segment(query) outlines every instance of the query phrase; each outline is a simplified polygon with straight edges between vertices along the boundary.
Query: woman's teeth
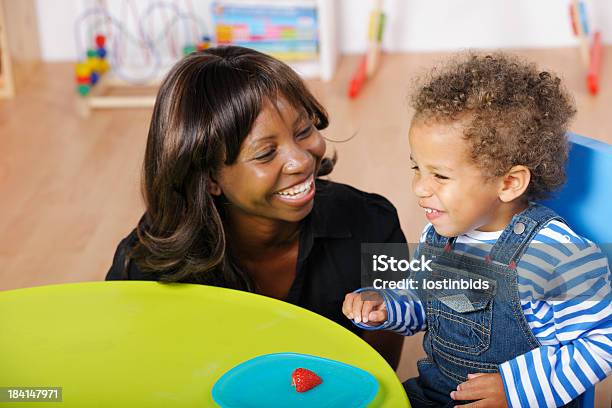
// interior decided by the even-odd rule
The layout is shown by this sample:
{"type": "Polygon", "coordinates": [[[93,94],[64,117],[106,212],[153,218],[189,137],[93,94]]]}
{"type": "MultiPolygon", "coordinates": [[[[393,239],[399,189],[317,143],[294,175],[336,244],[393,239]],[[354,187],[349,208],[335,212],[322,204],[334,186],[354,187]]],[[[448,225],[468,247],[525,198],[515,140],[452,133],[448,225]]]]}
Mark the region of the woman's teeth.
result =
{"type": "Polygon", "coordinates": [[[293,198],[299,198],[307,194],[311,189],[313,185],[313,179],[309,179],[309,180],[303,183],[288,189],[277,192],[276,194],[280,195],[284,197],[293,198]]]}
{"type": "Polygon", "coordinates": [[[426,213],[431,214],[435,214],[439,213],[439,211],[435,209],[429,208],[425,208],[426,213]]]}

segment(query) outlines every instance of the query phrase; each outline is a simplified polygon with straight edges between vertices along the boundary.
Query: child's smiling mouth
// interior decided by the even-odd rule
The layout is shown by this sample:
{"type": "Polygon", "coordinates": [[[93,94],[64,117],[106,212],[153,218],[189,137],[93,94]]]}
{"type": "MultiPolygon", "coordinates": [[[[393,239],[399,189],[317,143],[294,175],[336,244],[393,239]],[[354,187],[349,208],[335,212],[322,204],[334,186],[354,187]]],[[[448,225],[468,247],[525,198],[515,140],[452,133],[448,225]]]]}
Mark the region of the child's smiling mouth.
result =
{"type": "Polygon", "coordinates": [[[425,209],[426,215],[425,213],[426,217],[429,221],[432,221],[440,217],[444,212],[440,210],[434,208],[426,207],[422,207],[425,209]]]}

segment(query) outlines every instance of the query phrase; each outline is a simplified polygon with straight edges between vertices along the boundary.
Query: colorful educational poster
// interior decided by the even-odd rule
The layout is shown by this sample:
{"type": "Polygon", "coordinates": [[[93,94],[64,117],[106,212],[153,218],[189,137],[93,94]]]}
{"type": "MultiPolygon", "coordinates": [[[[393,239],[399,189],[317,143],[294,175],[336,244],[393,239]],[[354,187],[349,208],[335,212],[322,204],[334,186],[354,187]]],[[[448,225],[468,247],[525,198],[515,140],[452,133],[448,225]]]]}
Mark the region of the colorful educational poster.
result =
{"type": "Polygon", "coordinates": [[[318,58],[318,25],[316,8],[312,7],[288,6],[276,6],[269,3],[264,5],[248,5],[219,1],[212,4],[212,10],[213,22],[215,27],[216,41],[219,45],[229,44],[249,47],[268,54],[285,61],[298,61],[313,60],[318,58]]]}

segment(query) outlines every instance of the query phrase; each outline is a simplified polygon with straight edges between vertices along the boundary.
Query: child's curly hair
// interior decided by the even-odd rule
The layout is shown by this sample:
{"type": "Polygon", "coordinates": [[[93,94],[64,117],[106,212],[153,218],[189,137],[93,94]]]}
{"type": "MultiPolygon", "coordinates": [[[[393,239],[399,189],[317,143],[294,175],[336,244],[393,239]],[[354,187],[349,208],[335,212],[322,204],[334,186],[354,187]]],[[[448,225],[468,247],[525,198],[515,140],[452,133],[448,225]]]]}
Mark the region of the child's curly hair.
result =
{"type": "Polygon", "coordinates": [[[567,158],[568,145],[565,134],[570,120],[575,113],[574,100],[561,84],[561,80],[553,73],[538,70],[534,64],[525,62],[514,56],[502,53],[483,55],[468,52],[453,59],[441,69],[435,69],[426,78],[412,98],[412,104],[416,111],[415,118],[442,121],[466,121],[464,136],[471,148],[471,158],[489,178],[504,175],[513,165],[524,165],[530,169],[531,180],[525,195],[527,199],[543,198],[563,184],[565,180],[564,164],[567,158]]]}

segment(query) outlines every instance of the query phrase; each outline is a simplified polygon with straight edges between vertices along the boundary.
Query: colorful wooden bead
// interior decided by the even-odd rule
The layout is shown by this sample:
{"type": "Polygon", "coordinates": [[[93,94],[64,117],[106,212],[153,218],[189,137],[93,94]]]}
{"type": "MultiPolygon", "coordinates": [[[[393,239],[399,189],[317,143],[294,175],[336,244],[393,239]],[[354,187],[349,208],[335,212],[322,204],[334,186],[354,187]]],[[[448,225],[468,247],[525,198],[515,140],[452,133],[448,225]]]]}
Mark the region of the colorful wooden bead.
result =
{"type": "Polygon", "coordinates": [[[184,56],[188,55],[197,50],[195,45],[190,44],[183,47],[183,54],[184,56]]]}
{"type": "Polygon", "coordinates": [[[83,84],[79,84],[81,85],[78,85],[77,90],[80,95],[85,96],[89,93],[90,89],[90,85],[83,84]]]}
{"type": "Polygon", "coordinates": [[[110,68],[110,65],[107,59],[99,59],[98,68],[98,72],[104,74],[102,73],[106,73],[110,68]]]}
{"type": "Polygon", "coordinates": [[[90,67],[91,71],[97,71],[101,70],[99,68],[101,59],[96,56],[97,57],[94,57],[88,58],[86,62],[89,67],[90,67]]]}
{"type": "Polygon", "coordinates": [[[197,50],[200,51],[204,50],[210,47],[210,42],[211,44],[210,37],[206,36],[203,36],[201,41],[197,44],[197,50]]]}
{"type": "Polygon", "coordinates": [[[96,35],[95,40],[97,47],[102,48],[105,46],[105,41],[106,39],[104,35],[99,35],[96,35]]]}
{"type": "Polygon", "coordinates": [[[77,75],[76,78],[78,84],[89,84],[90,82],[90,75],[85,76],[81,76],[77,75]]]}
{"type": "Polygon", "coordinates": [[[78,63],[76,66],[75,71],[77,76],[82,77],[89,77],[92,71],[91,66],[87,63],[78,63]]]}
{"type": "Polygon", "coordinates": [[[96,72],[92,72],[91,76],[90,77],[90,83],[91,85],[95,85],[98,81],[100,77],[100,75],[96,72]]]}

